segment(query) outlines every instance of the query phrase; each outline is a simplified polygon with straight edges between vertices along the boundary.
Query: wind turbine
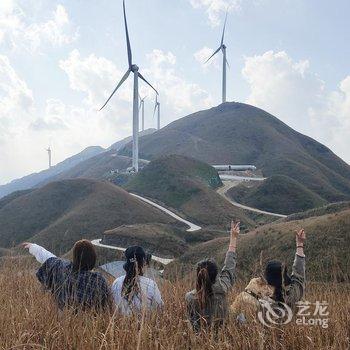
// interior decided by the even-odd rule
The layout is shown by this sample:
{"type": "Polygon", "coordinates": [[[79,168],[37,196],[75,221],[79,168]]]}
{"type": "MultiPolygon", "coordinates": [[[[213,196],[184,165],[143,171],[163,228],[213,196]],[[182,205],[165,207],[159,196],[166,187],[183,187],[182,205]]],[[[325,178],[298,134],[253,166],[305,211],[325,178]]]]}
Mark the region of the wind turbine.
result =
{"type": "Polygon", "coordinates": [[[144,131],[144,102],[147,96],[146,96],[142,98],[141,99],[141,95],[140,97],[139,95],[140,101],[139,109],[141,110],[141,118],[142,116],[141,123],[142,127],[141,130],[144,131]]]}
{"type": "Polygon", "coordinates": [[[49,170],[52,166],[52,152],[50,146],[49,146],[47,150],[46,148],[47,154],[48,152],[49,166],[49,170]]]}
{"type": "Polygon", "coordinates": [[[131,72],[134,74],[133,97],[133,133],[132,156],[132,166],[135,172],[138,172],[138,158],[139,160],[138,151],[139,115],[139,110],[138,95],[139,97],[138,88],[138,80],[139,78],[149,85],[156,93],[158,95],[157,91],[143,76],[139,71],[139,67],[135,64],[132,63],[132,54],[131,47],[128,30],[126,15],[125,4],[125,0],[123,0],[123,12],[125,29],[127,49],[128,62],[129,66],[128,69],[112,93],[100,110],[104,108],[115,93],[126,80],[131,72]]]}
{"type": "Polygon", "coordinates": [[[228,62],[226,58],[226,46],[224,43],[224,38],[226,26],[227,18],[227,12],[226,12],[221,41],[219,48],[204,62],[206,63],[213,57],[221,50],[223,54],[223,60],[222,65],[223,63],[222,74],[222,103],[226,102],[226,67],[228,66],[228,62]]]}
{"type": "Polygon", "coordinates": [[[158,112],[157,115],[157,130],[161,129],[160,128],[160,102],[158,100],[158,94],[156,94],[155,106],[154,107],[153,118],[155,115],[156,111],[158,112]]]}

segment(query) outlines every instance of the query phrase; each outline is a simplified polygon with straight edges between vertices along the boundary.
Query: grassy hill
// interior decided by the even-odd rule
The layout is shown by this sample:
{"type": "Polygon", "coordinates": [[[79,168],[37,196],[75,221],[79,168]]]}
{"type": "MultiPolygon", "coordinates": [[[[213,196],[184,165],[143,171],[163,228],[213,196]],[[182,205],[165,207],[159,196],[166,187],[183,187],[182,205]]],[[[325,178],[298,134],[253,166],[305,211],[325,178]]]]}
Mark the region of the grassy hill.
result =
{"type": "Polygon", "coordinates": [[[182,230],[163,224],[155,224],[123,225],[111,230],[107,230],[103,235],[102,243],[112,245],[124,247],[132,245],[140,245],[153,254],[164,257],[172,258],[183,254],[187,250],[188,246],[185,240],[182,236],[182,230]],[[179,231],[177,235],[175,231],[179,231]]]}
{"type": "MultiPolygon", "coordinates": [[[[143,137],[140,143],[141,156],[146,159],[153,159],[162,155],[177,154],[195,158],[210,164],[253,164],[262,170],[265,176],[280,175],[289,176],[329,202],[342,201],[350,198],[350,166],[338,157],[326,147],[312,139],[297,132],[267,112],[249,105],[240,103],[226,103],[213,108],[195,113],[175,121],[156,133],[143,137]]],[[[132,145],[128,144],[125,148],[121,150],[121,154],[130,154],[132,145]]]]}
{"type": "Polygon", "coordinates": [[[36,186],[40,183],[59,174],[72,168],[77,164],[98,154],[104,151],[103,147],[96,146],[88,147],[81,152],[68,158],[61,162],[55,165],[48,169],[22,177],[22,178],[14,180],[7,184],[0,186],[0,198],[10,194],[15,191],[24,190],[32,188],[36,186]]]}
{"type": "Polygon", "coordinates": [[[42,244],[58,253],[67,251],[77,239],[102,237],[104,231],[115,228],[121,225],[152,223],[175,224],[171,217],[129,195],[126,191],[111,184],[87,179],[76,179],[50,183],[42,188],[30,192],[15,199],[0,209],[0,247],[8,248],[25,240],[30,240],[42,244]]]}
{"type": "MultiPolygon", "coordinates": [[[[67,179],[82,178],[86,178],[100,180],[105,180],[114,177],[116,172],[122,170],[126,169],[132,165],[132,160],[130,157],[117,155],[114,149],[106,152],[101,153],[96,156],[81,162],[76,165],[70,169],[46,180],[38,184],[38,187],[42,186],[48,183],[53,181],[57,181],[67,179]]],[[[139,161],[141,166],[145,164],[143,161],[139,161]]]]}
{"type": "MultiPolygon", "coordinates": [[[[129,136],[112,144],[108,149],[109,150],[113,150],[118,151],[122,148],[127,144],[132,141],[132,136],[129,136]]],[[[151,128],[139,132],[139,137],[142,137],[146,135],[149,135],[157,131],[157,129],[151,128]]]]}
{"type": "Polygon", "coordinates": [[[233,187],[226,193],[230,198],[240,203],[263,210],[283,214],[288,214],[305,211],[311,208],[319,207],[325,205],[326,201],[316,194],[298,182],[286,176],[278,175],[274,175],[261,183],[250,185],[243,183],[235,187],[233,187]]]}
{"type": "MultiPolygon", "coordinates": [[[[287,222],[283,220],[260,227],[239,237],[238,248],[237,272],[240,277],[248,278],[261,272],[267,261],[271,259],[279,259],[287,264],[290,272],[295,252],[295,231],[303,226],[307,234],[307,240],[305,252],[307,257],[306,271],[308,280],[321,281],[350,281],[350,258],[348,250],[350,243],[350,208],[336,213],[319,216],[315,216],[300,220],[295,220],[287,222]]],[[[172,276],[180,271],[185,272],[191,270],[197,261],[206,257],[213,257],[222,265],[228,245],[228,238],[217,238],[194,246],[176,261],[167,267],[167,275],[172,276]]]]}
{"type": "Polygon", "coordinates": [[[0,199],[0,209],[4,207],[4,206],[8,204],[12,201],[21,196],[29,193],[33,190],[31,189],[27,189],[29,190],[22,190],[13,192],[10,194],[5,196],[0,199]]]}
{"type": "Polygon", "coordinates": [[[289,215],[287,218],[283,219],[283,221],[289,221],[306,219],[311,217],[322,216],[327,214],[331,214],[339,212],[348,209],[350,209],[350,202],[340,202],[336,203],[333,203],[320,207],[302,212],[289,215]]]}
{"type": "Polygon", "coordinates": [[[126,187],[128,191],[134,192],[159,201],[170,207],[178,210],[199,224],[213,226],[225,227],[230,220],[239,218],[245,226],[253,225],[253,222],[240,210],[233,206],[214,191],[214,189],[221,185],[221,181],[215,169],[207,164],[200,161],[182,156],[174,155],[161,157],[151,162],[133,178],[127,183],[126,187]]]}

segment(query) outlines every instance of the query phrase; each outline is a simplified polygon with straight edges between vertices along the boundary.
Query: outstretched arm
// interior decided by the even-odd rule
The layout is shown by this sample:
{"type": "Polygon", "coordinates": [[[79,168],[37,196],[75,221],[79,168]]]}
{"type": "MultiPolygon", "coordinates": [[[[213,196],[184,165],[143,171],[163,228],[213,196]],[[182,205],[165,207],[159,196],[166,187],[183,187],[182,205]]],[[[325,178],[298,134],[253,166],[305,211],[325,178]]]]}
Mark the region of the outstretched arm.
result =
{"type": "Polygon", "coordinates": [[[219,282],[222,288],[224,293],[227,293],[232,287],[236,279],[236,273],[235,275],[236,265],[236,257],[237,239],[239,235],[240,231],[240,222],[233,222],[232,220],[231,224],[230,237],[230,241],[228,249],[225,260],[224,266],[219,276],[219,282]]]}
{"type": "Polygon", "coordinates": [[[21,245],[23,248],[28,250],[30,254],[34,256],[38,262],[43,264],[46,260],[52,257],[56,257],[54,254],[48,251],[44,248],[34,243],[24,242],[26,243],[22,243],[21,245]]]}
{"type": "Polygon", "coordinates": [[[294,306],[296,302],[300,301],[303,296],[305,288],[305,263],[304,244],[306,237],[305,231],[306,230],[302,229],[296,233],[296,252],[292,270],[291,280],[292,280],[287,297],[286,303],[291,306],[294,306]]]}

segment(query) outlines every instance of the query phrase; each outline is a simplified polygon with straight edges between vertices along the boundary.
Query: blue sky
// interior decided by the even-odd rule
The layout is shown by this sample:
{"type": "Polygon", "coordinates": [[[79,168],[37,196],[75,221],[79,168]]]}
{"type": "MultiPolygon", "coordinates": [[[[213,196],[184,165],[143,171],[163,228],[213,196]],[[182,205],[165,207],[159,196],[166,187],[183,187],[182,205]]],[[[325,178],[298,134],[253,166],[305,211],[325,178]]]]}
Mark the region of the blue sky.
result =
{"type": "MultiPolygon", "coordinates": [[[[228,100],[251,103],[272,113],[292,127],[324,143],[345,160],[350,162],[350,67],[349,27],[347,23],[350,6],[349,1],[255,0],[126,0],[127,11],[134,62],[140,66],[141,72],[159,89],[162,108],[162,125],[195,111],[217,105],[220,101],[221,67],[220,55],[209,64],[203,65],[204,61],[219,44],[225,10],[229,8],[226,38],[227,51],[230,68],[228,72],[228,100]]],[[[106,146],[131,133],[131,79],[114,97],[111,104],[102,112],[96,112],[127,68],[126,50],[121,1],[93,0],[48,1],[36,0],[1,0],[0,9],[0,183],[43,169],[47,166],[46,147],[50,144],[53,150],[53,163],[58,162],[90,145],[106,146]]],[[[148,96],[146,100],[146,127],[154,127],[156,122],[152,117],[154,94],[143,85],[140,93],[148,96]]]]}

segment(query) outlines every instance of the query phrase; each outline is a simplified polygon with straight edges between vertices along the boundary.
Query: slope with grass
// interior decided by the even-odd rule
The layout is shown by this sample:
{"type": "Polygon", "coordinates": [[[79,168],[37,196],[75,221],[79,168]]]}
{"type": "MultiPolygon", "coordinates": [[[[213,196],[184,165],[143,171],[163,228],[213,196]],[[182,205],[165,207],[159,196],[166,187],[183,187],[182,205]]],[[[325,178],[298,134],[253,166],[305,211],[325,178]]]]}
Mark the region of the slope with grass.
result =
{"type": "Polygon", "coordinates": [[[101,243],[121,247],[127,247],[133,245],[140,245],[152,254],[159,255],[166,258],[172,258],[183,254],[187,250],[188,246],[182,235],[183,230],[177,229],[164,224],[153,224],[122,225],[112,230],[105,231],[101,243]]]}
{"type": "Polygon", "coordinates": [[[54,182],[15,199],[0,209],[0,246],[4,248],[11,247],[25,240],[31,240],[44,245],[55,252],[64,252],[69,249],[76,240],[83,238],[96,238],[101,237],[104,231],[115,228],[121,225],[153,223],[170,224],[178,225],[175,220],[149,205],[135,198],[122,189],[112,184],[93,180],[81,179],[54,182]]]}
{"type": "MultiPolygon", "coordinates": [[[[350,198],[350,166],[334,154],[331,150],[314,140],[297,132],[267,112],[249,105],[240,103],[226,103],[210,109],[198,112],[177,120],[152,135],[144,136],[140,142],[140,150],[142,158],[153,159],[162,155],[173,154],[183,155],[195,158],[210,164],[254,164],[263,171],[264,176],[281,175],[289,176],[326,200],[330,202],[345,200],[350,198]]],[[[121,154],[131,154],[131,145],[129,144],[121,150],[121,154]]]]}
{"type": "Polygon", "coordinates": [[[278,175],[274,175],[263,182],[251,184],[243,183],[230,189],[227,194],[231,199],[239,203],[265,211],[288,215],[292,213],[301,212],[313,208],[322,206],[326,204],[326,201],[316,194],[298,182],[286,176],[278,175]]]}
{"type": "Polygon", "coordinates": [[[240,219],[245,226],[250,226],[254,224],[241,210],[234,207],[230,203],[215,192],[214,189],[221,185],[221,181],[216,170],[212,167],[200,161],[186,157],[177,155],[163,156],[151,162],[125,185],[127,190],[159,201],[170,207],[178,210],[183,213],[193,221],[201,225],[224,227],[232,219],[240,219]]]}
{"type": "MultiPolygon", "coordinates": [[[[314,325],[297,325],[295,321],[279,327],[267,327],[256,321],[240,327],[231,319],[216,332],[204,331],[199,335],[193,332],[186,318],[186,305],[184,301],[184,294],[194,287],[193,279],[178,279],[173,283],[166,281],[158,285],[165,305],[159,312],[150,313],[149,317],[145,317],[140,322],[140,315],[135,313],[125,318],[118,314],[113,317],[107,312],[97,313],[93,311],[75,312],[71,310],[59,311],[49,293],[43,291],[33,272],[33,267],[13,260],[0,267],[0,323],[1,327],[0,342],[2,349],[42,349],[113,350],[117,349],[130,350],[180,349],[207,350],[217,349],[224,350],[269,349],[346,350],[349,344],[349,317],[350,295],[348,286],[337,284],[308,284],[307,289],[306,300],[311,302],[313,312],[315,302],[326,300],[329,304],[329,327],[325,329],[314,325]]],[[[237,281],[234,288],[227,294],[230,305],[234,299],[246,286],[241,281],[237,281]]]]}
{"type": "MultiPolygon", "coordinates": [[[[283,220],[260,227],[255,230],[240,236],[238,247],[237,271],[239,276],[247,278],[261,273],[266,262],[271,259],[279,259],[291,267],[295,251],[295,231],[303,227],[307,234],[307,240],[305,252],[307,257],[306,266],[308,280],[321,281],[331,281],[350,282],[350,257],[348,252],[350,244],[350,208],[335,213],[319,216],[315,216],[300,220],[295,220],[287,222],[283,220]]],[[[228,238],[218,238],[211,241],[201,243],[193,247],[176,261],[167,267],[167,274],[172,277],[176,271],[188,271],[197,261],[206,257],[213,257],[222,265],[228,245],[228,238]]]]}
{"type": "MultiPolygon", "coordinates": [[[[119,151],[122,148],[127,144],[132,141],[132,136],[129,136],[112,144],[108,149],[109,150],[119,151]]],[[[150,128],[139,132],[139,137],[141,137],[152,134],[157,131],[157,130],[153,128],[150,128]]]]}
{"type": "Polygon", "coordinates": [[[105,150],[101,147],[97,146],[88,147],[81,152],[75,155],[70,157],[50,168],[42,171],[25,176],[19,179],[14,180],[7,184],[0,186],[0,198],[15,191],[24,190],[32,188],[36,186],[40,183],[62,172],[69,170],[77,164],[83,161],[103,152],[105,150]]]}
{"type": "MultiPolygon", "coordinates": [[[[70,169],[46,180],[38,184],[38,187],[42,186],[50,182],[55,181],[67,179],[82,178],[94,179],[99,180],[108,180],[114,178],[117,173],[122,170],[125,170],[132,165],[132,160],[130,157],[118,155],[115,151],[111,150],[102,153],[96,156],[81,162],[70,169]]],[[[145,164],[141,159],[140,166],[142,166],[145,164]]]]}

